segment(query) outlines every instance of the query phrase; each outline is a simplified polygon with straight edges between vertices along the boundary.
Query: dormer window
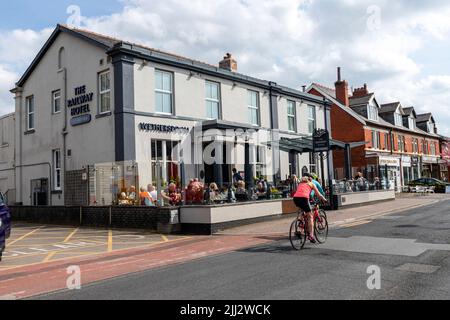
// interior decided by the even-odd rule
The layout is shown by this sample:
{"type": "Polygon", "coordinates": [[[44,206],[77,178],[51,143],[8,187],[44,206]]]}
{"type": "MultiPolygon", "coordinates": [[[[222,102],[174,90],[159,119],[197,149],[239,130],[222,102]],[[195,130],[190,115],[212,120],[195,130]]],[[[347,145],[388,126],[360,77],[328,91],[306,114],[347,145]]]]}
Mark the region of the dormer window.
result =
{"type": "Polygon", "coordinates": [[[368,107],[368,118],[369,120],[378,121],[378,108],[374,105],[369,104],[368,107]]]}
{"type": "Polygon", "coordinates": [[[416,123],[414,118],[410,117],[408,119],[408,123],[409,129],[414,130],[416,126],[416,123]]]}
{"type": "Polygon", "coordinates": [[[434,133],[434,123],[430,122],[428,122],[428,133],[434,133]]]}
{"type": "Polygon", "coordinates": [[[395,113],[394,115],[395,125],[398,126],[402,126],[403,122],[402,124],[403,121],[402,120],[402,115],[399,113],[395,113]]]}

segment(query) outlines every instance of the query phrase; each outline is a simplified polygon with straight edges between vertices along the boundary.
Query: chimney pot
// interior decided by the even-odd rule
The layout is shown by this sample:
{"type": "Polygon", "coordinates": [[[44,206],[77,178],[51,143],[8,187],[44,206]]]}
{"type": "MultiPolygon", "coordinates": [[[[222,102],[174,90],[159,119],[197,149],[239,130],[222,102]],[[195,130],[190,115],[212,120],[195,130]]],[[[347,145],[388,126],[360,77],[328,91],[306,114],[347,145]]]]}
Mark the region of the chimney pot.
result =
{"type": "Polygon", "coordinates": [[[237,62],[234,58],[231,53],[226,53],[222,61],[219,62],[219,68],[234,72],[237,72],[237,62]]]}

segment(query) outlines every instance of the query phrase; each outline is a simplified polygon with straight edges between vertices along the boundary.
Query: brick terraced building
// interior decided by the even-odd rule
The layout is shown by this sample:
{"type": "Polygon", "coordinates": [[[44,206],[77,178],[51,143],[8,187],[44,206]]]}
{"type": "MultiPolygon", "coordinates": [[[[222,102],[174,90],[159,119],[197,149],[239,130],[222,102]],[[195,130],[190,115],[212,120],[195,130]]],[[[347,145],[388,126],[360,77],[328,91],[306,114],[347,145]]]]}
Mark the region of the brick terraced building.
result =
{"type": "Polygon", "coordinates": [[[336,179],[352,178],[360,171],[372,182],[378,176],[383,184],[400,191],[408,182],[421,177],[429,177],[440,178],[440,145],[435,122],[432,114],[416,114],[414,107],[404,108],[400,102],[381,104],[377,99],[375,93],[369,91],[367,85],[354,89],[350,97],[348,82],[341,79],[339,68],[338,71],[338,78],[334,89],[315,83],[308,88],[307,92],[316,95],[325,97],[333,102],[331,113],[332,133],[333,138],[342,141],[348,142],[367,141],[366,146],[355,148],[351,151],[351,172],[346,172],[344,161],[345,157],[343,151],[334,152],[334,167],[336,179]]]}

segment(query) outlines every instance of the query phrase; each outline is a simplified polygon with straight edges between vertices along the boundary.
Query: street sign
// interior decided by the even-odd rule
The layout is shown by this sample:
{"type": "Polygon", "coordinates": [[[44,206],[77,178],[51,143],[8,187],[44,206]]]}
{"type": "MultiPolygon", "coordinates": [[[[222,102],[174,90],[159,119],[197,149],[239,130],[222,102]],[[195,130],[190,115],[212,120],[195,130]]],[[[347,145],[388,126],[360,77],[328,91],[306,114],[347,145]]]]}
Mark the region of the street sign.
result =
{"type": "Polygon", "coordinates": [[[316,129],[313,134],[313,149],[314,153],[322,152],[326,152],[329,151],[330,143],[329,131],[322,129],[316,129]]]}

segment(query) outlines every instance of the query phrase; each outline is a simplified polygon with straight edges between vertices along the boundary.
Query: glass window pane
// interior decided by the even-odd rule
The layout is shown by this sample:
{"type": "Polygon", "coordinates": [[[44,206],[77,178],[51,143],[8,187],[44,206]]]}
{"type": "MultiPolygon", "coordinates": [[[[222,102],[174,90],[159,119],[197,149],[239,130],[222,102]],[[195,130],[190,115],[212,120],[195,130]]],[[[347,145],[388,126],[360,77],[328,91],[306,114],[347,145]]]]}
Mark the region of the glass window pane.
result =
{"type": "Polygon", "coordinates": [[[163,76],[163,90],[171,92],[172,86],[172,80],[171,82],[172,75],[169,73],[164,73],[163,76]]]}
{"type": "Polygon", "coordinates": [[[163,112],[163,94],[161,93],[156,92],[155,95],[155,110],[158,112],[163,112]]]}
{"type": "Polygon", "coordinates": [[[158,71],[156,71],[155,74],[155,88],[159,90],[163,90],[163,76],[162,72],[158,71]]]}
{"type": "Polygon", "coordinates": [[[171,95],[169,94],[163,94],[163,112],[167,113],[171,113],[171,95]]]}

